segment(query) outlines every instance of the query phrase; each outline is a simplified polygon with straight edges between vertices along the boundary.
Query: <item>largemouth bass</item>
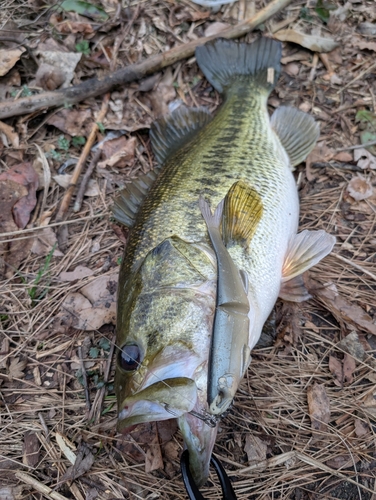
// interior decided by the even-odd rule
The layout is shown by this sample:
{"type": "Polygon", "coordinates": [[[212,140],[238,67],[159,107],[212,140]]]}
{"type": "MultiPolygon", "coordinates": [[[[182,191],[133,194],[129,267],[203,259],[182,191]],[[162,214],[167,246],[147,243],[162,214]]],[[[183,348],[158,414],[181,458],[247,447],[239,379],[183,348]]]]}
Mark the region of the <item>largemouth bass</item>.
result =
{"type": "MultiPolygon", "coordinates": [[[[115,217],[131,229],[120,272],[117,320],[117,362],[115,382],[118,404],[118,429],[123,431],[134,424],[176,417],[190,455],[190,468],[198,486],[206,480],[217,428],[209,425],[208,413],[220,414],[231,401],[250,360],[250,352],[259,339],[264,324],[278,297],[299,301],[309,297],[300,275],[332,250],[335,240],[323,231],[297,233],[299,210],[298,194],[292,171],[314,147],[319,134],[318,126],[308,115],[292,108],[281,107],[269,118],[267,111],[267,99],[279,76],[281,45],[273,40],[263,38],[250,45],[219,39],[196,50],[197,61],[206,78],[225,98],[214,118],[204,109],[179,108],[172,114],[157,121],[151,128],[152,144],[159,166],[154,173],[144,176],[127,188],[115,205],[115,217]],[[208,367],[209,351],[214,360],[219,359],[217,346],[225,339],[229,329],[214,321],[217,297],[217,283],[223,282],[221,273],[230,268],[229,260],[248,277],[243,283],[248,302],[246,317],[241,324],[240,346],[233,355],[217,362],[217,370],[208,367]],[[214,245],[199,206],[200,195],[214,208],[227,197],[221,223],[222,237],[228,253],[222,255],[214,245]],[[253,193],[257,203],[244,203],[242,192],[253,193]],[[260,216],[251,229],[243,230],[255,216],[256,210],[260,216]],[[243,359],[233,374],[233,356],[243,359]],[[208,381],[213,393],[208,396],[208,381]]],[[[235,342],[237,327],[231,327],[231,335],[235,342]]]]}

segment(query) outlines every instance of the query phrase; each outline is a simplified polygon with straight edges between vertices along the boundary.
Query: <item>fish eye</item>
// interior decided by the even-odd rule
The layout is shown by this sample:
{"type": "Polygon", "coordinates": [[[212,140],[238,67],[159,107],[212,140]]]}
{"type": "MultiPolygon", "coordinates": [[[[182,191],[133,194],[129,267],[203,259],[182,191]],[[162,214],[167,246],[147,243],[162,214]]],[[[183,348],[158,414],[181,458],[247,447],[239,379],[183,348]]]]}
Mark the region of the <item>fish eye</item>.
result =
{"type": "Polygon", "coordinates": [[[137,344],[127,344],[122,347],[119,351],[118,357],[118,361],[121,368],[125,371],[133,371],[137,370],[141,361],[141,350],[137,344]]]}

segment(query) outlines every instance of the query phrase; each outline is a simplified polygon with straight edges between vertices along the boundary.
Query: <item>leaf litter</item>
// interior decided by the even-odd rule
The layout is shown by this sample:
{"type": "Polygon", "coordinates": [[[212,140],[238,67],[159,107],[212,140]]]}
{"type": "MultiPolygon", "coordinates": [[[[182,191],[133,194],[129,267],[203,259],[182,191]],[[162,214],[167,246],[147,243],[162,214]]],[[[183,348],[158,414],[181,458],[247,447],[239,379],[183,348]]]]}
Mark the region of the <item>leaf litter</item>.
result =
{"type": "MultiPolygon", "coordinates": [[[[278,37],[292,35],[291,42],[284,44],[282,76],[270,100],[271,109],[285,103],[309,112],[321,123],[321,139],[314,156],[296,170],[301,206],[301,229],[325,229],[337,237],[336,250],[305,277],[314,298],[298,307],[277,303],[276,316],[277,343],[267,342],[253,350],[253,360],[229,415],[221,422],[215,452],[231,475],[239,499],[274,498],[296,499],[329,498],[372,499],[375,481],[374,438],[376,365],[375,324],[375,199],[374,195],[376,158],[370,145],[374,131],[375,96],[372,28],[375,19],[373,6],[368,3],[345,5],[333,0],[334,11],[326,5],[293,4],[265,26],[271,33],[279,23],[278,37]],[[315,51],[332,49],[339,42],[339,46],[324,57],[315,51]]],[[[143,425],[124,436],[115,435],[116,407],[113,389],[113,365],[111,352],[114,335],[116,285],[123,244],[113,231],[108,209],[115,191],[154,166],[147,130],[155,116],[165,113],[177,100],[215,110],[220,99],[199,72],[193,58],[176,64],[162,73],[113,91],[97,141],[117,130],[123,135],[103,145],[102,164],[94,168],[92,179],[98,187],[91,197],[85,197],[80,213],[70,214],[66,225],[54,225],[56,210],[66,188],[51,180],[34,193],[36,205],[25,209],[26,232],[20,232],[12,213],[13,205],[35,188],[9,179],[1,182],[2,191],[9,195],[0,212],[5,253],[1,256],[9,264],[1,285],[0,376],[1,406],[0,465],[5,494],[17,498],[37,487],[18,479],[28,435],[39,437],[39,462],[27,471],[37,482],[68,498],[185,498],[179,470],[182,441],[174,420],[143,425]],[[82,465],[74,469],[53,436],[56,431],[73,444],[82,465]],[[64,253],[56,245],[58,228],[66,230],[64,253]],[[87,420],[87,398],[94,407],[95,420],[87,420]]],[[[59,35],[54,40],[46,30],[43,2],[13,5],[10,17],[20,27],[26,16],[35,19],[19,60],[13,60],[0,82],[3,99],[49,90],[107,73],[116,52],[115,66],[125,66],[154,54],[244,19],[246,9],[241,1],[213,10],[186,2],[179,4],[153,0],[117,11],[112,2],[63,2],[63,9],[51,14],[51,24],[59,35]],[[69,64],[54,64],[69,57],[69,64]],[[43,52],[54,54],[43,60],[43,52]]],[[[65,109],[7,120],[0,132],[1,173],[40,157],[33,144],[40,146],[53,177],[64,162],[78,157],[84,145],[72,139],[89,136],[91,124],[101,106],[102,98],[98,97],[65,109]]],[[[4,41],[0,50],[22,50],[18,44],[4,41]]],[[[216,499],[216,488],[204,487],[205,497],[216,499]]],[[[127,233],[117,231],[123,242],[127,233]]],[[[256,13],[262,2],[254,2],[256,13]]]]}

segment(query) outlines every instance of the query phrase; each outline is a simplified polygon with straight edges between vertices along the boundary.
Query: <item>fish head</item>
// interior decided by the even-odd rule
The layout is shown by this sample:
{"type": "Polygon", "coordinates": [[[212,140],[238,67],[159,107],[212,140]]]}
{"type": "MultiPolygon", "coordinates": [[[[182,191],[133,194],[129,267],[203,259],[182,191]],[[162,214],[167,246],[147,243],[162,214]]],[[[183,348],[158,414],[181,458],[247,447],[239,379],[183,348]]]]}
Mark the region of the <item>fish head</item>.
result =
{"type": "MultiPolygon", "coordinates": [[[[140,423],[164,420],[175,417],[180,418],[192,411],[199,413],[207,412],[207,374],[209,353],[216,299],[216,273],[215,258],[209,250],[194,244],[190,244],[176,237],[165,240],[147,255],[138,269],[119,290],[117,329],[117,345],[115,387],[118,404],[118,430],[123,433],[130,427],[140,423]]],[[[200,443],[214,443],[212,437],[217,431],[203,422],[196,422],[197,418],[190,415],[191,419],[185,419],[183,435],[190,450],[191,463],[206,462],[200,469],[208,470],[212,447],[204,452],[200,443]]],[[[198,483],[204,479],[196,475],[198,483]]]]}

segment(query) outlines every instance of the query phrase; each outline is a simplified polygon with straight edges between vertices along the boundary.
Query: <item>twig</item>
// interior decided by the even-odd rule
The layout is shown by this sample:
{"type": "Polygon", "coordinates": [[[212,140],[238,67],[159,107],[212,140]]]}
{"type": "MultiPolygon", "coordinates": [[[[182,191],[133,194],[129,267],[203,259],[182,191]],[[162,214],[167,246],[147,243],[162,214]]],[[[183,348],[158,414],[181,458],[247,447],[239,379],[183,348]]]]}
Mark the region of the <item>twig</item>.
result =
{"type": "Polygon", "coordinates": [[[0,119],[21,115],[50,107],[76,103],[88,98],[107,93],[116,86],[129,83],[160,70],[180,60],[191,57],[197,47],[209,41],[219,37],[231,39],[240,37],[253,30],[272,16],[291,3],[292,0],[272,0],[268,5],[254,16],[233,27],[224,30],[217,34],[191,41],[183,45],[177,46],[170,50],[153,56],[140,63],[134,64],[112,73],[100,80],[96,78],[90,79],[76,86],[51,92],[47,92],[14,101],[6,101],[0,104],[0,119]]]}
{"type": "Polygon", "coordinates": [[[98,127],[98,123],[102,122],[107,112],[110,95],[108,92],[103,100],[101,109],[97,117],[96,121],[93,125],[87,141],[80,156],[79,160],[75,167],[70,183],[65,193],[56,218],[56,222],[60,222],[63,221],[67,213],[72,196],[83,167],[96,138],[98,127]]]}
{"type": "Polygon", "coordinates": [[[31,476],[18,470],[15,474],[16,477],[25,483],[30,485],[36,490],[46,496],[54,500],[68,500],[67,498],[58,493],[54,491],[49,487],[41,483],[37,480],[31,476]]]}
{"type": "Polygon", "coordinates": [[[333,253],[332,255],[336,258],[349,265],[360,271],[374,279],[376,282],[376,275],[359,265],[352,261],[338,254],[333,253]]]}
{"type": "Polygon", "coordinates": [[[84,389],[85,393],[86,407],[87,412],[89,413],[91,408],[90,395],[88,387],[87,377],[86,370],[83,359],[82,346],[79,346],[78,349],[80,363],[84,389]]]}
{"type": "Polygon", "coordinates": [[[97,164],[101,154],[102,150],[100,147],[98,147],[83,177],[78,191],[73,209],[74,212],[78,212],[80,211],[86,189],[87,186],[93,171],[97,164]]]}
{"type": "MultiPolygon", "coordinates": [[[[97,392],[91,411],[89,415],[89,420],[90,422],[94,420],[94,412],[98,409],[97,413],[95,417],[95,424],[98,424],[100,420],[100,416],[106,389],[105,385],[97,392]]],[[[112,341],[110,351],[107,359],[107,363],[105,368],[104,379],[103,379],[105,384],[107,383],[110,373],[112,362],[112,360],[115,348],[115,342],[112,341]]]]}
{"type": "Polygon", "coordinates": [[[376,145],[376,141],[371,141],[366,143],[358,145],[350,146],[342,148],[336,149],[336,152],[340,152],[342,151],[359,149],[363,148],[367,148],[367,147],[376,145]]]}

